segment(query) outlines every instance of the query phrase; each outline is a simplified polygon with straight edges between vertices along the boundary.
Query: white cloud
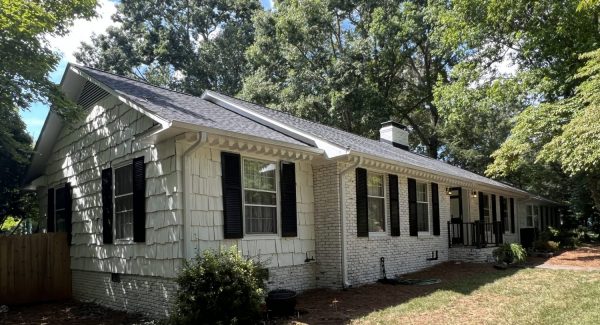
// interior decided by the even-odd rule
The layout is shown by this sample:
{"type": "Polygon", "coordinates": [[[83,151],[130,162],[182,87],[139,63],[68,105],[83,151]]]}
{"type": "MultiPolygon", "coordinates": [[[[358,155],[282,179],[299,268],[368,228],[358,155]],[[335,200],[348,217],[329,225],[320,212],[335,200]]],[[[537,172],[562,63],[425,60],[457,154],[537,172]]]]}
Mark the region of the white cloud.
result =
{"type": "Polygon", "coordinates": [[[79,19],[75,21],[73,25],[70,29],[70,33],[62,37],[50,37],[48,40],[49,44],[57,51],[61,52],[63,54],[63,58],[70,62],[74,62],[75,60],[73,54],[81,44],[81,42],[88,41],[93,33],[100,34],[104,32],[106,28],[114,24],[110,17],[116,13],[116,3],[109,0],[98,0],[99,6],[96,8],[98,16],[90,20],[79,19]]]}

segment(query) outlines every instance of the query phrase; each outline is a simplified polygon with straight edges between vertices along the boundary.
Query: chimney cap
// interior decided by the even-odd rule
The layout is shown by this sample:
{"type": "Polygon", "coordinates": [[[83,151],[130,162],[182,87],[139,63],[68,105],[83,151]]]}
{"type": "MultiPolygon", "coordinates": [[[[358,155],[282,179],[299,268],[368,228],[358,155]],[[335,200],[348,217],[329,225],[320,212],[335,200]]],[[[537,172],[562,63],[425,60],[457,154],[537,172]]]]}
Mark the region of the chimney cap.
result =
{"type": "Polygon", "coordinates": [[[384,127],[391,126],[399,128],[403,130],[407,130],[406,126],[397,122],[393,121],[389,120],[391,121],[388,121],[381,123],[382,128],[384,127]]]}

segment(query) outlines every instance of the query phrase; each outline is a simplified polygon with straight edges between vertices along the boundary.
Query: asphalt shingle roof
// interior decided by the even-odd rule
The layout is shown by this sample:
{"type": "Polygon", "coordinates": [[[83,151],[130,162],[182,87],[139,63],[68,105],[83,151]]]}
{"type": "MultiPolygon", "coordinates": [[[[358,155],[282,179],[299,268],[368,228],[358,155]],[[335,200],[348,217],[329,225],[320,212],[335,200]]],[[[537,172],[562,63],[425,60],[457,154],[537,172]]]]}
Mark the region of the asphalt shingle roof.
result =
{"type": "Polygon", "coordinates": [[[353,151],[396,161],[405,164],[464,179],[497,187],[503,188],[507,190],[525,192],[508,185],[451,165],[444,162],[395,147],[389,144],[367,138],[335,128],[327,126],[290,115],[290,114],[268,108],[232,97],[212,91],[206,91],[212,96],[218,98],[220,97],[245,108],[250,109],[260,114],[308,133],[314,136],[333,143],[353,151]]]}
{"type": "MultiPolygon", "coordinates": [[[[73,65],[103,84],[142,106],[154,114],[169,121],[177,121],[258,137],[276,140],[297,145],[310,146],[306,144],[256,121],[202,98],[158,87],[142,82],[83,66],[73,65]]],[[[395,161],[400,163],[462,179],[512,191],[526,192],[505,184],[428,157],[397,148],[389,144],[367,138],[331,127],[310,121],[285,113],[212,91],[206,91],[210,96],[223,99],[267,117],[295,128],[319,138],[355,152],[362,153],[395,161]]]]}
{"type": "Polygon", "coordinates": [[[306,144],[257,122],[198,97],[154,86],[149,84],[84,66],[73,65],[78,69],[120,94],[138,104],[159,117],[168,121],[177,121],[253,136],[275,140],[297,145],[310,147],[306,144]]]}

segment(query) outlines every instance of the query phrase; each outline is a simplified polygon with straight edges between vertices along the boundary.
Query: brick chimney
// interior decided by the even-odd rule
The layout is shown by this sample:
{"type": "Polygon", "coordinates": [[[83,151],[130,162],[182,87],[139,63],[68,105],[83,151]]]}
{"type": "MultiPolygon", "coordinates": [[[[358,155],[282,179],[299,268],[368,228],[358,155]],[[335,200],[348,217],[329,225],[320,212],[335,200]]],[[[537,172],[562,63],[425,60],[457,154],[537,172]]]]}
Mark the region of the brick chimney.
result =
{"type": "Polygon", "coordinates": [[[409,132],[405,126],[393,121],[388,121],[383,123],[380,131],[380,141],[386,143],[393,145],[395,147],[407,150],[409,149],[408,142],[408,136],[409,132]]]}

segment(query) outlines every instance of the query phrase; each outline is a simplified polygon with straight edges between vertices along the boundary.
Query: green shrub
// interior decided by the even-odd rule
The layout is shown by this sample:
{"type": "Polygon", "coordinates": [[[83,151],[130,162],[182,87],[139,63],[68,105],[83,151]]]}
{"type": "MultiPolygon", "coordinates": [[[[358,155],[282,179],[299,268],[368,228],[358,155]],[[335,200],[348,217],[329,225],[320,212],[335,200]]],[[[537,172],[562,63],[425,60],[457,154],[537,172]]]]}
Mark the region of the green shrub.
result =
{"type": "Polygon", "coordinates": [[[261,315],[261,306],[264,300],[264,291],[263,268],[258,264],[241,256],[235,246],[230,249],[220,252],[206,251],[202,256],[198,256],[191,261],[186,263],[178,275],[177,280],[179,288],[173,314],[170,320],[171,324],[249,324],[259,322],[261,315]]]}
{"type": "Polygon", "coordinates": [[[541,232],[539,236],[539,240],[548,241],[557,241],[560,236],[560,230],[551,226],[548,226],[545,231],[541,232]]]}
{"type": "Polygon", "coordinates": [[[509,264],[518,263],[524,262],[526,260],[527,254],[524,248],[520,244],[514,243],[507,243],[500,246],[493,251],[493,254],[497,261],[502,262],[509,264]]]}
{"type": "Polygon", "coordinates": [[[554,241],[548,240],[538,240],[533,243],[534,248],[536,251],[545,252],[555,252],[559,250],[559,243],[554,241]]]}

